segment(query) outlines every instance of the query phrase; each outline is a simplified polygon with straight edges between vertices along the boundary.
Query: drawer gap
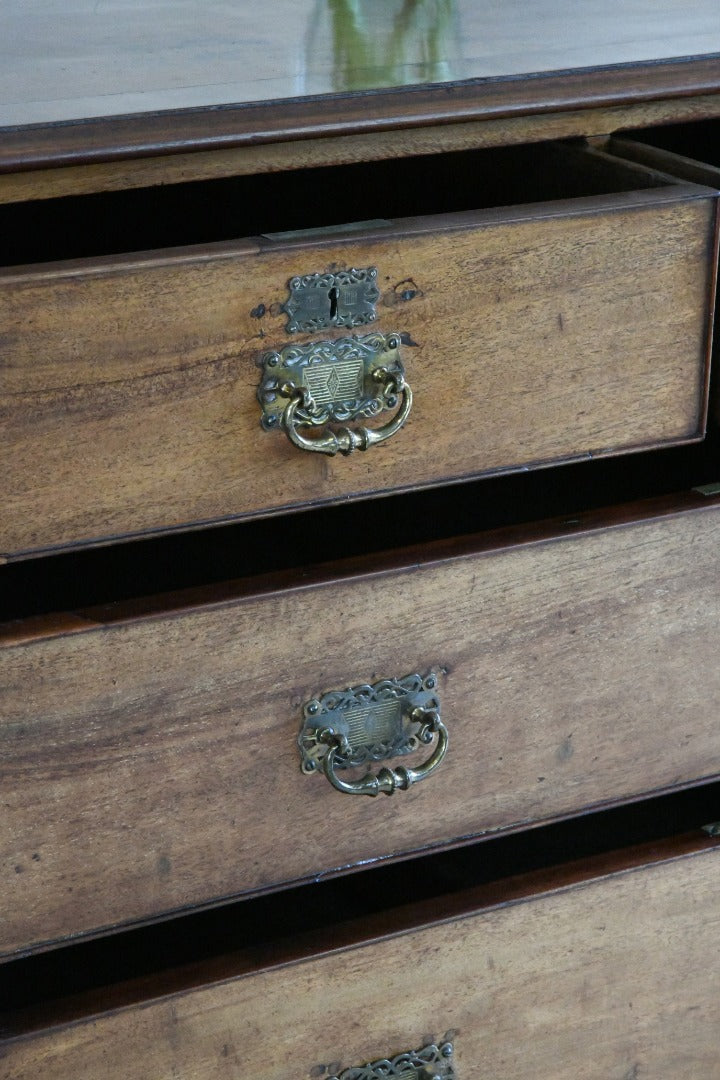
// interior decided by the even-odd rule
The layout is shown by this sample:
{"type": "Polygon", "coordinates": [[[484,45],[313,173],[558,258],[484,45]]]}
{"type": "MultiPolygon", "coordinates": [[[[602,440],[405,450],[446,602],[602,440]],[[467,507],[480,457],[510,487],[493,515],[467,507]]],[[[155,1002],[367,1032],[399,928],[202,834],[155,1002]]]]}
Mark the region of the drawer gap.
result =
{"type": "MultiPolygon", "coordinates": [[[[602,507],[667,495],[717,482],[720,438],[712,434],[701,444],[618,458],[597,460],[532,472],[494,477],[442,489],[390,496],[358,505],[340,505],[299,512],[286,519],[280,544],[277,520],[273,517],[17,562],[0,566],[0,642],[23,631],[16,620],[137,601],[141,610],[143,598],[213,587],[207,602],[232,595],[230,582],[242,578],[252,592],[251,579],[278,573],[290,574],[290,583],[301,584],[314,564],[448,541],[453,537],[518,526],[522,523],[564,517],[580,528],[582,515],[602,507]]],[[[150,607],[163,607],[160,599],[150,607]]]]}
{"type": "Polygon", "coordinates": [[[660,861],[714,846],[703,827],[720,813],[720,782],[440,853],[391,864],[139,928],[0,964],[0,1050],[4,1039],[223,979],[230,978],[409,930],[431,922],[525,899],[553,889],[628,869],[639,862],[660,861]]]}
{"type": "Polygon", "coordinates": [[[630,142],[656,148],[720,169],[720,120],[706,120],[692,123],[666,125],[620,133],[618,137],[630,142]]]}
{"type": "Polygon", "coordinates": [[[336,226],[351,222],[433,215],[610,194],[666,186],[670,181],[617,160],[584,153],[578,143],[548,143],[457,152],[445,156],[427,155],[412,158],[201,181],[131,190],[62,197],[0,207],[0,228],[3,238],[3,265],[10,266],[221,242],[259,235],[336,226]]]}

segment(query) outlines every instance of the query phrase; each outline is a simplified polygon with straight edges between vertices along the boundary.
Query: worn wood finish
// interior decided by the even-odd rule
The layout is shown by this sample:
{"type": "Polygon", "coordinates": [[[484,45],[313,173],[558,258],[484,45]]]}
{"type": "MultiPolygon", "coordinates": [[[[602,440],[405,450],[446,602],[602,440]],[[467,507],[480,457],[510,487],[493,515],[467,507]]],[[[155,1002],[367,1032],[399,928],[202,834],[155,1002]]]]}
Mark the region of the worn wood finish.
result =
{"type": "MultiPolygon", "coordinates": [[[[29,123],[17,116],[12,127],[3,128],[0,146],[0,172],[105,161],[181,151],[210,149],[390,130],[495,117],[511,117],[602,106],[613,106],[717,93],[720,89],[720,58],[716,54],[685,59],[538,75],[525,78],[481,78],[363,92],[336,87],[332,96],[286,97],[277,94],[266,100],[271,88],[265,80],[259,102],[240,105],[171,109],[118,116],[109,98],[104,99],[99,117],[72,123],[29,123]]],[[[582,25],[575,3],[572,15],[564,27],[582,25]]],[[[161,107],[145,94],[140,110],[161,107]]],[[[44,112],[40,103],[40,116],[50,121],[58,119],[56,111],[44,112]]],[[[712,49],[712,38],[704,36],[701,51],[712,49]]],[[[87,116],[91,111],[82,107],[77,111],[87,116]]],[[[617,27],[612,25],[612,35],[617,42],[617,27]]],[[[268,58],[261,58],[267,72],[268,58]]],[[[186,93],[180,99],[187,106],[186,93]]]]}
{"type": "Polygon", "coordinates": [[[345,951],[346,931],[333,925],[331,912],[319,955],[246,974],[253,957],[233,956],[223,979],[153,1000],[151,996],[116,1011],[99,998],[100,1014],[0,1042],[6,1075],[14,1080],[95,1080],[96,1076],[162,1080],[181,1075],[188,1080],[220,1080],[242,1072],[268,1080],[354,1066],[413,1048],[452,1031],[458,1075],[504,1076],[511,1080],[574,1080],[599,1076],[628,1080],[646,1073],[661,1080],[713,1076],[718,1059],[713,1007],[718,971],[714,953],[707,944],[720,930],[717,900],[720,860],[717,847],[700,842],[672,845],[655,852],[635,852],[646,860],[631,867],[605,860],[509,883],[463,915],[414,930],[377,941],[367,940],[390,929],[374,920],[360,931],[365,943],[345,951]]]}
{"type": "Polygon", "coordinates": [[[680,185],[551,204],[414,219],[335,239],[253,240],[201,248],[12,270],[0,274],[0,325],[19,328],[6,336],[0,414],[4,499],[0,551],[5,558],[63,546],[253,514],[576,458],[696,439],[703,436],[716,225],[715,197],[700,189],[680,185]],[[279,310],[290,275],[324,270],[331,265],[378,266],[382,293],[376,330],[408,332],[412,344],[402,351],[415,402],[409,424],[386,446],[339,461],[297,451],[281,434],[260,431],[257,356],[289,339],[279,310]]]}
{"type": "Polygon", "coordinates": [[[714,705],[718,697],[720,504],[711,502],[699,510],[517,546],[506,530],[495,547],[427,564],[412,561],[385,573],[287,587],[226,602],[102,625],[100,611],[86,613],[95,626],[54,627],[50,636],[11,634],[0,654],[0,753],[3,952],[311,876],[344,866],[556,817],[720,774],[714,705]],[[443,710],[451,735],[451,749],[438,774],[409,791],[379,800],[339,795],[321,778],[301,775],[296,741],[302,702],[328,689],[429,668],[440,672],[443,710]]]}
{"type": "MultiPolygon", "coordinates": [[[[686,180],[720,189],[720,154],[716,146],[704,141],[695,148],[689,146],[685,147],[686,153],[674,152],[663,147],[663,134],[661,130],[648,137],[657,139],[659,145],[654,145],[650,142],[640,142],[627,133],[611,138],[607,143],[612,152],[644,166],[670,173],[686,180]]],[[[717,428],[720,424],[720,380],[715,364],[713,372],[710,406],[712,421],[717,428]]]]}
{"type": "Polygon", "coordinates": [[[720,158],[714,163],[691,158],[633,138],[631,133],[611,137],[607,142],[610,152],[648,167],[669,173],[692,182],[714,187],[720,187],[720,158]]]}
{"type": "Polygon", "coordinates": [[[177,153],[90,164],[0,173],[0,204],[103,191],[111,191],[215,178],[420,155],[572,137],[609,135],[612,131],[720,116],[720,95],[707,95],[620,106],[582,109],[430,126],[247,146],[231,149],[177,153]]]}
{"type": "MultiPolygon", "coordinates": [[[[322,874],[577,813],[717,776],[718,500],[699,511],[685,498],[673,510],[646,508],[642,523],[619,516],[495,535],[343,566],[310,568],[118,608],[68,611],[3,628],[0,652],[0,925],[7,954],[322,874]],[[430,666],[440,669],[451,756],[428,784],[386,800],[350,800],[300,775],[294,743],[301,700],[333,685],[430,666]]],[[[712,207],[679,193],[610,205],[542,208],[547,227],[523,211],[454,220],[447,236],[414,222],[397,232],[291,245],[260,241],[4,275],[0,359],[6,429],[0,560],[71,544],[237,516],[271,504],[273,509],[459,476],[453,469],[508,468],[585,451],[611,452],[702,435],[707,317],[714,259],[712,207]],[[392,446],[365,461],[301,464],[256,429],[254,354],[281,325],[278,316],[250,319],[251,307],[277,303],[296,259],[360,261],[356,253],[387,263],[382,328],[407,318],[409,377],[422,392],[399,459],[392,446]],[[478,284],[457,337],[458,262],[478,284]],[[411,303],[397,302],[396,284],[422,276],[411,303]],[[465,397],[446,423],[454,383],[465,397]]],[[[683,844],[498,884],[476,896],[447,896],[403,912],[404,888],[373,918],[322,932],[70,1000],[0,1020],[0,1077],[15,1080],[277,1078],[359,1063],[456,1030],[459,1074],[561,1080],[716,1075],[717,855],[702,836],[683,844]]],[[[1,131],[0,200],[20,199],[539,139],[719,113],[719,56],[582,71],[590,63],[641,61],[716,48],[720,11],[713,1],[642,3],[495,4],[492,16],[511,29],[497,55],[485,5],[458,2],[482,33],[461,40],[503,68],[433,71],[414,62],[391,78],[374,55],[362,57],[364,74],[326,64],[327,85],[280,89],[301,72],[245,34],[254,62],[240,65],[233,35],[214,36],[217,18],[252,21],[253,5],[181,4],[110,3],[10,2],[0,16],[0,46],[13,54],[0,77],[0,124],[40,122],[1,131]],[[50,26],[52,49],[36,38],[36,63],[15,46],[7,16],[50,26]],[[263,78],[259,93],[232,93],[221,62],[230,62],[231,80],[263,78]],[[132,25],[130,58],[112,34],[132,25]]],[[[283,1],[286,21],[256,9],[264,30],[293,45],[310,3],[283,1]]],[[[453,4],[396,1],[410,16],[453,4]]],[[[395,0],[366,0],[384,27],[395,0]]]]}

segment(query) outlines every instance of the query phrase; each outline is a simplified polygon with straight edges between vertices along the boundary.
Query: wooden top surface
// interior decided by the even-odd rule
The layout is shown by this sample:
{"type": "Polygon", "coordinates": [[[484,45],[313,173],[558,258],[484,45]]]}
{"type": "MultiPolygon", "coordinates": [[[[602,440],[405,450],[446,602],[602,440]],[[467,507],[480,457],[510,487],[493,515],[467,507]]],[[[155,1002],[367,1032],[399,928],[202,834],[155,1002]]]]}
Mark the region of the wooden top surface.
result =
{"type": "Polygon", "coordinates": [[[500,103],[564,104],[556,83],[542,73],[585,72],[579,79],[561,82],[570,101],[615,100],[720,89],[720,4],[711,0],[571,0],[457,0],[275,0],[270,5],[180,0],[8,0],[0,6],[0,129],[7,129],[0,138],[0,167],[21,148],[32,158],[27,126],[125,117],[125,124],[72,125],[75,151],[67,160],[202,145],[248,134],[254,141],[298,136],[298,124],[312,122],[313,133],[388,125],[393,118],[405,126],[497,108],[497,80],[502,80],[500,103]],[[139,138],[137,118],[160,113],[165,121],[142,125],[145,141],[139,138]],[[188,127],[188,109],[197,125],[188,127]]]}
{"type": "Polygon", "coordinates": [[[234,103],[622,64],[720,52],[720,5],[714,0],[571,0],[421,0],[273,0],[271,5],[181,0],[6,0],[0,13],[0,98],[3,124],[25,124],[168,109],[234,103]]]}

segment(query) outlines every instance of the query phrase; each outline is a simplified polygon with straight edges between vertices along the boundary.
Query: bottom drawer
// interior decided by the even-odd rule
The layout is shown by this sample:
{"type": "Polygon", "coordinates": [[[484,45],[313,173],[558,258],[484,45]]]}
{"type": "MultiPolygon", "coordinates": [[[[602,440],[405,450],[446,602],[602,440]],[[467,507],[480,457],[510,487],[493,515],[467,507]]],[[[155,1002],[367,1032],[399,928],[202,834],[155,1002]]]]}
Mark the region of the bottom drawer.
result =
{"type": "MultiPolygon", "coordinates": [[[[443,1072],[449,1058],[429,1059],[429,1070],[402,1071],[407,1051],[452,1042],[454,1075],[460,1080],[481,1076],[541,1080],[661,1078],[708,1080],[719,1075],[715,1007],[720,965],[715,944],[720,926],[720,853],[715,839],[697,826],[690,832],[519,874],[507,851],[518,841],[531,851],[526,837],[488,843],[483,848],[428,858],[392,870],[396,883],[376,869],[346,880],[342,909],[326,903],[328,884],[304,887],[283,905],[289,921],[302,906],[314,912],[314,927],[283,933],[282,925],[266,943],[255,939],[251,920],[265,917],[265,930],[282,910],[278,897],[240,904],[226,923],[229,940],[246,917],[248,944],[214,958],[178,965],[160,976],[130,978],[33,1007],[7,1012],[3,1017],[0,1075],[17,1080],[171,1080],[221,1080],[250,1075],[259,1080],[285,1080],[290,1076],[371,1080],[399,1075],[417,1080],[443,1072]],[[347,920],[348,898],[387,888],[374,912],[347,920]],[[484,861],[497,859],[512,871],[489,883],[482,881],[484,861]],[[427,880],[434,875],[444,882],[444,892],[428,896],[427,880]],[[357,1067],[390,1058],[377,1070],[357,1067]]],[[[53,963],[68,974],[82,966],[68,948],[53,963]]],[[[613,812],[587,825],[588,833],[613,828],[613,812]]],[[[28,962],[36,996],[44,993],[36,958],[28,962]]],[[[535,832],[534,859],[539,859],[552,829],[535,832]]],[[[118,938],[111,949],[127,958],[133,934],[118,938]]],[[[697,791],[674,797],[699,815],[697,791]]],[[[576,822],[556,827],[554,842],[563,847],[562,829],[579,831],[576,822]]],[[[717,787],[704,795],[706,806],[720,798],[717,787]]],[[[22,961],[5,968],[22,971],[22,961]]]]}

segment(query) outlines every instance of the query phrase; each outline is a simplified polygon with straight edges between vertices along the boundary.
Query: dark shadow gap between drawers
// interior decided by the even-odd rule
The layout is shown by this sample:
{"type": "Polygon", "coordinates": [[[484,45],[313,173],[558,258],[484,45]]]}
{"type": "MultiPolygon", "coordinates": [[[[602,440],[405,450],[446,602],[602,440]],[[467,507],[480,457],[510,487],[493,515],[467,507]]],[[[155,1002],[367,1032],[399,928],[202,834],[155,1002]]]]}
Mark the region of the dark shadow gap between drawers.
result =
{"type": "Polygon", "coordinates": [[[712,437],[699,444],[621,458],[598,460],[493,478],[443,488],[298,512],[282,520],[269,518],[141,540],[126,544],[65,553],[0,566],[0,622],[107,604],[220,583],[227,580],[292,570],[338,559],[389,551],[565,515],[571,517],[599,508],[682,491],[720,479],[720,439],[712,437]]]}
{"type": "Polygon", "coordinates": [[[673,124],[626,132],[624,137],[630,140],[657,147],[711,166],[720,167],[720,120],[707,120],[689,124],[673,124]]]}
{"type": "Polygon", "coordinates": [[[669,181],[608,157],[576,153],[573,144],[546,144],[457,152],[441,157],[437,155],[211,180],[0,206],[0,232],[3,238],[0,264],[10,266],[208,243],[289,231],[334,227],[348,222],[349,207],[353,222],[412,217],[616,193],[662,186],[669,181]]]}
{"type": "Polygon", "coordinates": [[[0,1039],[126,1004],[297,959],[305,955],[412,928],[434,919],[462,915],[465,910],[510,902],[539,891],[632,866],[638,846],[647,860],[669,858],[708,844],[702,828],[720,817],[720,782],[446,851],[323,881],[87,941],[0,965],[0,1039]]]}

